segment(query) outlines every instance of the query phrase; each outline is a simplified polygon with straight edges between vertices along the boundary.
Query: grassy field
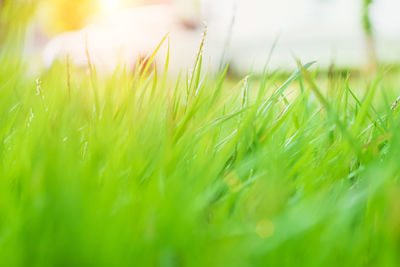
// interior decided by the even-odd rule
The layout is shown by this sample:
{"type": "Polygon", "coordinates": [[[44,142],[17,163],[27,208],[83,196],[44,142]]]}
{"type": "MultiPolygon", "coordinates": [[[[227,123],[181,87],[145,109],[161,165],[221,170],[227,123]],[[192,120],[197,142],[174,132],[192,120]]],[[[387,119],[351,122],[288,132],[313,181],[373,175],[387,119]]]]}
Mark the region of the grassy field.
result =
{"type": "Polygon", "coordinates": [[[320,74],[308,63],[285,81],[272,71],[259,78],[248,77],[232,87],[232,81],[224,82],[224,73],[217,76],[200,72],[199,64],[193,73],[173,79],[143,69],[133,74],[121,70],[108,78],[97,77],[94,67],[88,74],[61,63],[43,74],[36,80],[25,75],[23,66],[3,54],[1,58],[0,95],[0,266],[314,266],[395,266],[399,265],[400,211],[399,161],[400,155],[400,124],[396,99],[400,93],[398,71],[383,70],[374,77],[333,74],[320,74]]]}
{"type": "Polygon", "coordinates": [[[201,56],[197,62],[195,70],[175,78],[155,72],[144,64],[133,74],[120,69],[112,77],[99,77],[93,65],[88,73],[63,63],[58,64],[36,77],[27,76],[25,63],[10,53],[12,46],[4,46],[0,51],[0,266],[400,266],[400,120],[399,115],[400,71],[389,67],[381,68],[376,75],[357,74],[349,72],[320,72],[311,64],[299,65],[299,70],[291,76],[268,71],[261,77],[248,76],[239,82],[220,74],[201,72],[201,56]]]}

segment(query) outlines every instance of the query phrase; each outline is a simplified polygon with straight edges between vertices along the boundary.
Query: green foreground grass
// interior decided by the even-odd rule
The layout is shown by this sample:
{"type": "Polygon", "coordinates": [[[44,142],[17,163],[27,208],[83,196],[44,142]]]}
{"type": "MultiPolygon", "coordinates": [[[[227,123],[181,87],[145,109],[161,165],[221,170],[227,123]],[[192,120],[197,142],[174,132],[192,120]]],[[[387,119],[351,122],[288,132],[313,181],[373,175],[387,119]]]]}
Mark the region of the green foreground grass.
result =
{"type": "Polygon", "coordinates": [[[87,75],[80,70],[61,64],[42,74],[38,80],[25,76],[22,66],[2,54],[0,65],[0,266],[339,266],[398,266],[400,243],[400,123],[397,104],[393,104],[400,92],[399,72],[382,71],[375,77],[360,76],[354,81],[350,76],[332,75],[315,80],[316,70],[307,64],[285,82],[273,73],[267,73],[259,79],[248,77],[234,86],[224,81],[224,74],[215,76],[200,72],[200,59],[194,72],[177,78],[169,78],[144,69],[133,74],[119,70],[110,78],[98,77],[94,69],[87,75]]]}

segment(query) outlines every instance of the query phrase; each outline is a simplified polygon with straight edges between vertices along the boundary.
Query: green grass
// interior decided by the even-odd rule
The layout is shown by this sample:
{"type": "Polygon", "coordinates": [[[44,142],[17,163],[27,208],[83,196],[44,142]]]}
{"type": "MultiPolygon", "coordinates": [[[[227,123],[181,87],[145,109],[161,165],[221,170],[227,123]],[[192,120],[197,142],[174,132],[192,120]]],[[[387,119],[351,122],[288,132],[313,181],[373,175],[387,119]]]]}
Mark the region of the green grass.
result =
{"type": "Polygon", "coordinates": [[[400,123],[398,103],[393,105],[400,92],[399,70],[382,70],[374,77],[319,73],[309,63],[290,77],[272,72],[259,77],[248,76],[237,84],[223,74],[215,75],[201,71],[201,55],[193,72],[173,78],[142,69],[132,73],[120,70],[110,77],[98,77],[93,66],[90,74],[62,63],[43,73],[38,79],[27,76],[22,64],[3,50],[0,54],[0,266],[399,266],[400,241],[400,123]]]}

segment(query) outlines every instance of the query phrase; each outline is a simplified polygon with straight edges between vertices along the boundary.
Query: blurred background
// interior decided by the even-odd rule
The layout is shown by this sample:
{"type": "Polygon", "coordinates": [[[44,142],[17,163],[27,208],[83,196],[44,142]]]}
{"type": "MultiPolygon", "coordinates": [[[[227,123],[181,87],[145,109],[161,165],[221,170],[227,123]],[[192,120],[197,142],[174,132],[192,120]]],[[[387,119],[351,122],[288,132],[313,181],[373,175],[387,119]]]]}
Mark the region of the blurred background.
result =
{"type": "Polygon", "coordinates": [[[270,68],[292,69],[296,67],[295,57],[305,62],[315,60],[321,68],[326,68],[333,64],[345,68],[375,68],[380,63],[396,63],[400,61],[400,19],[397,13],[400,8],[400,1],[394,0],[186,0],[0,0],[1,10],[1,40],[23,40],[24,55],[29,58],[34,58],[35,69],[51,66],[56,60],[64,60],[66,55],[71,55],[72,61],[77,65],[85,65],[85,38],[89,38],[93,52],[94,62],[107,71],[113,70],[120,60],[134,62],[139,55],[144,56],[154,49],[166,33],[171,32],[171,52],[176,71],[190,67],[198,50],[205,23],[207,27],[207,35],[205,51],[209,66],[212,72],[228,61],[235,73],[261,72],[267,63],[270,68]]]}

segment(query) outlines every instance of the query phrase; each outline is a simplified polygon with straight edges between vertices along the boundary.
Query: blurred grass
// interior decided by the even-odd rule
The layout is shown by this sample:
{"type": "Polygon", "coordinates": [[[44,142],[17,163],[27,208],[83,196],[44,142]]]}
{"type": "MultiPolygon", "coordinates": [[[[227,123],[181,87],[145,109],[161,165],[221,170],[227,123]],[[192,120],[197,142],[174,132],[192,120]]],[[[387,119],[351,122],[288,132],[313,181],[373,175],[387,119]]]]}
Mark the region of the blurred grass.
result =
{"type": "Polygon", "coordinates": [[[97,77],[94,65],[90,74],[60,62],[35,80],[26,75],[23,62],[11,60],[3,46],[0,57],[0,266],[330,266],[398,266],[400,261],[398,254],[400,235],[400,191],[399,180],[400,128],[397,98],[400,93],[398,71],[383,69],[374,77],[345,75],[333,72],[325,74],[324,85],[310,65],[299,66],[299,71],[282,81],[282,74],[267,73],[258,80],[249,75],[237,84],[226,83],[225,74],[201,73],[201,52],[193,72],[175,79],[160,75],[142,65],[133,74],[120,69],[110,77],[97,77]]]}

